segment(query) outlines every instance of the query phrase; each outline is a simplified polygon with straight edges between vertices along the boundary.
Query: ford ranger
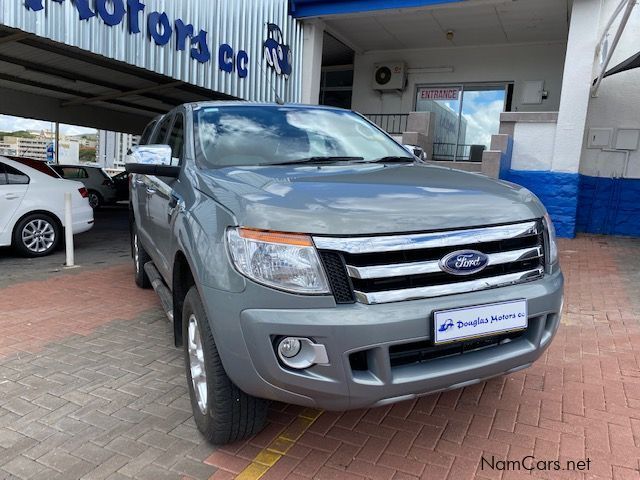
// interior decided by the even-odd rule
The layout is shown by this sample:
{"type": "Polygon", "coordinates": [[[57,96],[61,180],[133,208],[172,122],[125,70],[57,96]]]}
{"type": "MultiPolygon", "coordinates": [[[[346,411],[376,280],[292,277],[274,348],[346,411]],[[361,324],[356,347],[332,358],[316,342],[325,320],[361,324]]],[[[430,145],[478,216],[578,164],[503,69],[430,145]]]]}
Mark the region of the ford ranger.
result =
{"type": "Polygon", "coordinates": [[[188,385],[195,421],[200,431],[213,443],[233,442],[258,432],[265,423],[267,402],[273,400],[322,409],[342,410],[385,405],[444,390],[460,388],[528,367],[547,349],[558,327],[563,301],[563,282],[553,224],[539,200],[524,188],[478,175],[425,164],[358,113],[328,107],[230,102],[206,102],[183,105],[152,122],[145,131],[140,145],[131,149],[126,166],[131,175],[131,231],[136,284],[155,288],[173,325],[175,345],[183,347],[188,385]]]}

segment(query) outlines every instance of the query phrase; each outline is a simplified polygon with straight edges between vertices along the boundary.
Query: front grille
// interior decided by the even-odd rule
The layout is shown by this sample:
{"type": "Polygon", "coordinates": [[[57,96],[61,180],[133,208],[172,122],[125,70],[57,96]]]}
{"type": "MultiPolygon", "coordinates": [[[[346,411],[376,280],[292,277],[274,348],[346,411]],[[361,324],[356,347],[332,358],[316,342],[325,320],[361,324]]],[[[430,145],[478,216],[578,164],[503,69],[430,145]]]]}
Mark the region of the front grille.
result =
{"type": "Polygon", "coordinates": [[[367,304],[374,304],[433,297],[480,290],[533,280],[543,276],[545,263],[543,229],[540,221],[530,221],[523,223],[450,231],[401,235],[365,237],[313,237],[316,245],[320,251],[337,303],[347,303],[355,301],[367,304]],[[467,249],[477,250],[488,256],[490,262],[482,271],[469,275],[455,275],[446,272],[439,266],[440,259],[452,252],[467,249]]]}

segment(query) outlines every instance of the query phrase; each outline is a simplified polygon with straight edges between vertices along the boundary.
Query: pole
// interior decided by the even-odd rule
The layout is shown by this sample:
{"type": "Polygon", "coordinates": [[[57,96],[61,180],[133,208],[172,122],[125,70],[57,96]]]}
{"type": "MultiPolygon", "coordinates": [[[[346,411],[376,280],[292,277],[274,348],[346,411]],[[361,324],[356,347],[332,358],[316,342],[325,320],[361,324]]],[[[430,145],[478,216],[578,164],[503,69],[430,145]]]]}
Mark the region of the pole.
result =
{"type": "Polygon", "coordinates": [[[74,251],[73,240],[72,207],[71,209],[72,201],[71,192],[65,192],[65,234],[66,256],[66,267],[74,267],[74,251]]]}
{"type": "Polygon", "coordinates": [[[59,161],[59,122],[55,122],[55,140],[54,147],[55,145],[54,153],[55,163],[57,164],[61,163],[59,161]]]}

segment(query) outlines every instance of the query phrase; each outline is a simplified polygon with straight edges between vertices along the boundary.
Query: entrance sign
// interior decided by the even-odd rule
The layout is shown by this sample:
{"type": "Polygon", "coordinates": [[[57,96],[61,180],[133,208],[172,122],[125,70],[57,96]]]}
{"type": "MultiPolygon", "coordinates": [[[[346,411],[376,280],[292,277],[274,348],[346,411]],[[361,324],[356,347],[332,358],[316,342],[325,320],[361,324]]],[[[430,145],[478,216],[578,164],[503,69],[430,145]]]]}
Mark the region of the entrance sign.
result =
{"type": "Polygon", "coordinates": [[[420,88],[418,92],[418,98],[425,100],[449,100],[454,101],[459,99],[460,92],[460,88],[456,87],[443,87],[441,88],[420,88]]]}

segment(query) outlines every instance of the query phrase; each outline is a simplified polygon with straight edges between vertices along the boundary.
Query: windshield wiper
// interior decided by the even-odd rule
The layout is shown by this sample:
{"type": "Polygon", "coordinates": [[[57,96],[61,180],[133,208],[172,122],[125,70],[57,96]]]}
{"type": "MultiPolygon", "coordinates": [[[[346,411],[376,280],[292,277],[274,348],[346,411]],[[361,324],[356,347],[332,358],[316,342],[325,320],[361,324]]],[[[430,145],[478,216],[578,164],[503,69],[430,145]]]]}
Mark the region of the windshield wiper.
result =
{"type": "Polygon", "coordinates": [[[348,156],[315,156],[313,157],[308,157],[296,160],[284,162],[269,164],[272,165],[279,165],[302,164],[313,164],[334,163],[342,161],[357,161],[364,160],[364,157],[348,156]]]}
{"type": "Polygon", "coordinates": [[[369,161],[366,162],[369,163],[412,163],[416,161],[413,157],[401,156],[387,156],[369,161]]]}

